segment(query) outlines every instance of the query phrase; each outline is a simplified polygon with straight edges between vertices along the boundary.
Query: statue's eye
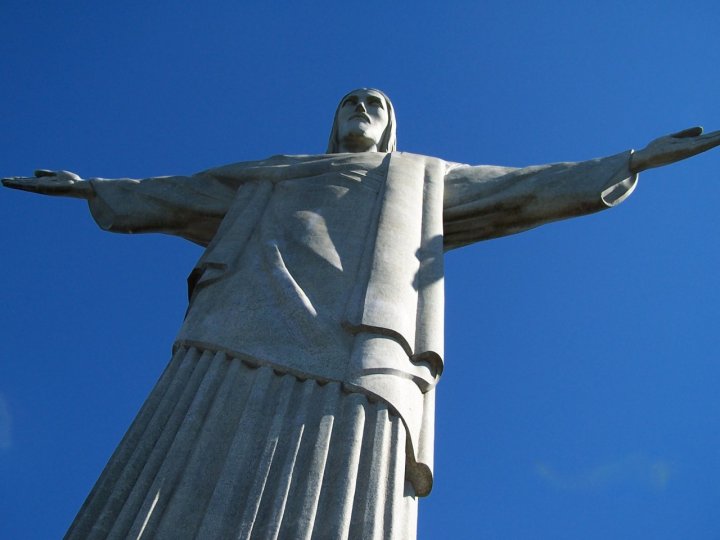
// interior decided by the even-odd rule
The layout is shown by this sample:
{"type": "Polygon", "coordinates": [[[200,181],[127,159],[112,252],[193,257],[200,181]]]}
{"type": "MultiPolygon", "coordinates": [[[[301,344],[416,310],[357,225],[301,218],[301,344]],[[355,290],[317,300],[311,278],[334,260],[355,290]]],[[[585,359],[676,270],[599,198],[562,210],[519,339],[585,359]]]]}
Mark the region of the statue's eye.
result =
{"type": "Polygon", "coordinates": [[[351,97],[346,98],[344,102],[343,101],[343,106],[350,105],[356,105],[357,103],[357,99],[355,96],[351,96],[351,97]]]}

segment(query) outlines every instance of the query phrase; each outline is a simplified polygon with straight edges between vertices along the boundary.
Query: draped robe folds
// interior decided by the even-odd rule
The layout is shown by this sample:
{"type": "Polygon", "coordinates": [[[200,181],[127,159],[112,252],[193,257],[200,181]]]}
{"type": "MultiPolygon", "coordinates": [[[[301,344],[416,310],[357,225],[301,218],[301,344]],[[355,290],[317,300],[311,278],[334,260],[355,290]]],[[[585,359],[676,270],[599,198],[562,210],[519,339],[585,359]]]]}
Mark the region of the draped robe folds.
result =
{"type": "Polygon", "coordinates": [[[425,156],[396,152],[271,157],[267,160],[234,164],[187,176],[91,181],[96,196],[89,201],[93,217],[103,229],[118,232],[161,232],[177,235],[207,247],[189,278],[190,305],[175,346],[221,352],[306,379],[340,384],[348,391],[362,393],[387,405],[401,420],[406,432],[406,477],[419,497],[428,494],[432,485],[434,390],[443,368],[443,252],[481,240],[516,233],[552,221],[595,212],[621,203],[635,188],[636,176],[629,172],[629,152],[589,161],[518,168],[463,165],[425,156]]]}

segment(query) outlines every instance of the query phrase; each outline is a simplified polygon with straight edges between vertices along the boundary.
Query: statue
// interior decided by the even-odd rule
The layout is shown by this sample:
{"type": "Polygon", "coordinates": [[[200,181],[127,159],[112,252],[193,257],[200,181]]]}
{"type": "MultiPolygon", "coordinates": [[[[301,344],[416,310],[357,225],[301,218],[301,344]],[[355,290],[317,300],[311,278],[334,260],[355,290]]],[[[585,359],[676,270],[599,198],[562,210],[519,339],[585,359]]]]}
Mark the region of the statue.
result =
{"type": "Polygon", "coordinates": [[[695,127],[651,142],[645,149],[593,160],[519,168],[467,165],[396,151],[395,118],[391,102],[380,90],[357,89],[344,97],[337,108],[326,155],[276,156],[260,161],[232,164],[185,177],[161,177],[144,179],[86,180],[66,171],[37,171],[35,177],[5,178],[4,186],[38,193],[85,198],[99,227],[114,232],[161,232],[180,236],[207,248],[188,278],[189,306],[168,366],[111,459],[68,532],[67,538],[415,538],[418,498],[428,494],[432,488],[434,391],[443,369],[443,252],[482,240],[517,233],[548,222],[595,212],[617,205],[633,192],[640,171],[681,160],[720,145],[720,132],[704,134],[695,127]]]}

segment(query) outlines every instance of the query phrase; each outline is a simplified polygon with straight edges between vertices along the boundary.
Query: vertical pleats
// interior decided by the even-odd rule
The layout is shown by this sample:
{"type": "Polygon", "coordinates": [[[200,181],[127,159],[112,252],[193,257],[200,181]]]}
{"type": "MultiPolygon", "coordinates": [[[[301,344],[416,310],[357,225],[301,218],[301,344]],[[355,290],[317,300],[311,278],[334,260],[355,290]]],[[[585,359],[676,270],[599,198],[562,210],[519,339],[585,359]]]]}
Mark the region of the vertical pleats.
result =
{"type": "Polygon", "coordinates": [[[372,402],[363,394],[345,392],[339,383],[321,384],[263,367],[254,367],[220,352],[180,348],[103,472],[65,538],[267,539],[414,538],[417,502],[411,487],[405,480],[405,429],[400,419],[381,402],[372,402]]]}

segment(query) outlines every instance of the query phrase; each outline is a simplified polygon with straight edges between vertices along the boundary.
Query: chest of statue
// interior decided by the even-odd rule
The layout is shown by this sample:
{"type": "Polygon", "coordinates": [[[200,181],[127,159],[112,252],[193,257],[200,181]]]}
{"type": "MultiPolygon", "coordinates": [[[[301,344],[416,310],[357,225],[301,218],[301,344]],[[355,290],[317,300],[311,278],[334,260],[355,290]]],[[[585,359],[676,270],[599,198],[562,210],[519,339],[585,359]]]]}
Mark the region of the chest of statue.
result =
{"type": "Polygon", "coordinates": [[[353,290],[363,274],[362,262],[377,227],[378,206],[387,176],[387,160],[385,154],[369,154],[362,159],[334,159],[331,164],[305,163],[279,170],[280,175],[243,185],[206,255],[202,277],[198,282],[179,340],[211,344],[284,366],[295,365],[328,378],[343,379],[354,336],[343,322],[353,290]],[[219,253],[223,260],[214,259],[219,253]]]}

